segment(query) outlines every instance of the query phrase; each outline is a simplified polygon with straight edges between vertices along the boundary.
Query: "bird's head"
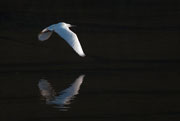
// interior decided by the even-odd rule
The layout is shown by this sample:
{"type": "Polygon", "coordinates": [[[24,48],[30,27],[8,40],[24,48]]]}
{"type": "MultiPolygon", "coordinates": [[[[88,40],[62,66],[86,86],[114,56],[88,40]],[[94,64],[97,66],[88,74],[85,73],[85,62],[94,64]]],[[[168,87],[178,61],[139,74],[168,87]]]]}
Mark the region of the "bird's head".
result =
{"type": "Polygon", "coordinates": [[[76,27],[76,25],[72,25],[68,23],[62,22],[57,23],[61,26],[70,27],[76,27]]]}

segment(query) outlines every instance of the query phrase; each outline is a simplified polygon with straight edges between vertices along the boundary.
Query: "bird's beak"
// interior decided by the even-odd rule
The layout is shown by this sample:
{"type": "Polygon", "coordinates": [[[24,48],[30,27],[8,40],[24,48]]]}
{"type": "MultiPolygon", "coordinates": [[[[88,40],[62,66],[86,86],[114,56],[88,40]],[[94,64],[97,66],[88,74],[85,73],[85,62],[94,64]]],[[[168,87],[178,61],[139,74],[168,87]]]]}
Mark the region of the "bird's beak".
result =
{"type": "Polygon", "coordinates": [[[70,27],[78,27],[75,25],[70,25],[70,27]]]}

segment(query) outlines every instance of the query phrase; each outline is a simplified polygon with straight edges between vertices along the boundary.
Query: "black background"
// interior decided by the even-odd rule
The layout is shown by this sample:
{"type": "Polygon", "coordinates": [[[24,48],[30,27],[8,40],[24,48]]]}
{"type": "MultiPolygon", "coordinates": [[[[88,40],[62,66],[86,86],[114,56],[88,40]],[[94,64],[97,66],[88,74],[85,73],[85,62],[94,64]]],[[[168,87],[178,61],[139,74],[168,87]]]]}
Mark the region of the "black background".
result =
{"type": "Polygon", "coordinates": [[[106,66],[109,63],[117,63],[111,67],[123,66],[119,63],[135,63],[139,62],[148,63],[179,63],[179,55],[180,47],[179,49],[180,27],[180,4],[178,0],[169,1],[151,0],[146,1],[142,0],[113,0],[109,1],[105,0],[92,0],[88,1],[84,0],[53,0],[48,1],[40,0],[36,1],[22,0],[13,1],[7,0],[0,2],[0,24],[1,28],[0,33],[0,64],[26,64],[24,65],[32,64],[46,63],[55,64],[76,64],[83,63],[87,65],[90,64],[105,63],[106,66]],[[48,40],[44,42],[38,41],[37,36],[40,31],[51,24],[57,23],[63,21],[78,26],[72,29],[78,36],[84,51],[87,56],[84,58],[79,57],[70,47],[66,42],[55,34],[48,40]]]}

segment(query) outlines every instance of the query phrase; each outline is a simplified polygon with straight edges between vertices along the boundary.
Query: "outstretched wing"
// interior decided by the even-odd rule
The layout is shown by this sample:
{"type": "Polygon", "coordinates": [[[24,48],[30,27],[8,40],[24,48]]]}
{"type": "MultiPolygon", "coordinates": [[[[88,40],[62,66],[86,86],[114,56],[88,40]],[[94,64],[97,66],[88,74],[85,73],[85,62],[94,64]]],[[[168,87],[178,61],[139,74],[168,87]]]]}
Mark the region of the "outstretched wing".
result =
{"type": "Polygon", "coordinates": [[[55,32],[64,39],[66,40],[66,41],[75,51],[76,52],[81,56],[84,57],[85,55],[83,51],[80,43],[76,34],[73,32],[67,27],[68,28],[62,27],[64,28],[61,27],[56,29],[55,28],[55,32]]]}
{"type": "Polygon", "coordinates": [[[51,31],[46,28],[44,29],[39,33],[38,38],[40,41],[44,41],[48,39],[49,39],[53,32],[54,31],[51,31]]]}

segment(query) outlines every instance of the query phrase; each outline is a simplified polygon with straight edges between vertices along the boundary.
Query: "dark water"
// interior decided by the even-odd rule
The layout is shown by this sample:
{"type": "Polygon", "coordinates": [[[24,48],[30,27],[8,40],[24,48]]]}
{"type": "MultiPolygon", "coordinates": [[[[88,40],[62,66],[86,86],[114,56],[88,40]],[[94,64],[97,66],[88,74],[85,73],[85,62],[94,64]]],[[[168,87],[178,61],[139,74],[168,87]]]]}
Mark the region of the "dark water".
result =
{"type": "Polygon", "coordinates": [[[57,121],[90,120],[94,121],[98,120],[131,120],[140,121],[151,120],[156,121],[163,120],[176,120],[180,119],[180,96],[179,81],[180,79],[179,72],[175,71],[159,70],[123,70],[119,71],[94,71],[84,72],[68,71],[46,72],[24,72],[0,73],[0,79],[1,83],[0,88],[0,107],[1,121],[28,121],[32,120],[49,121],[57,121]]]}

